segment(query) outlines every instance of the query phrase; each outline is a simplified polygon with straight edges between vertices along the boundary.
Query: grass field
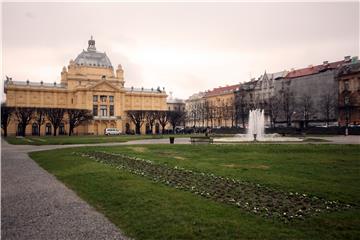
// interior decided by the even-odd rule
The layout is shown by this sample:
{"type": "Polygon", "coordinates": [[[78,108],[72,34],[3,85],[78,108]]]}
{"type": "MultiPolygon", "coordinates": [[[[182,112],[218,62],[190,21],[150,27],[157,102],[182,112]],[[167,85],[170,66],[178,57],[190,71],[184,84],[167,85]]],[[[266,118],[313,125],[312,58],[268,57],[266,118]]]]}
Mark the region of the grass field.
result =
{"type": "Polygon", "coordinates": [[[74,148],[31,153],[31,157],[47,170],[106,216],[129,236],[138,239],[357,239],[360,235],[360,190],[358,186],[360,178],[360,150],[358,145],[282,145],[243,144],[239,145],[154,145],[110,147],[74,148]],[[129,156],[142,158],[167,167],[179,167],[194,171],[208,173],[266,186],[282,191],[304,193],[329,200],[336,200],[352,205],[351,209],[328,213],[324,213],[287,223],[274,219],[267,219],[247,211],[172,187],[106,164],[95,161],[78,153],[91,153],[100,151],[125,154],[129,156]]]}
{"type": "MultiPolygon", "coordinates": [[[[9,136],[5,138],[8,143],[18,145],[60,145],[83,144],[93,144],[97,143],[118,142],[125,142],[133,140],[150,139],[155,139],[168,138],[172,136],[176,138],[184,138],[194,136],[204,136],[204,134],[166,134],[164,135],[127,135],[107,136],[103,135],[99,136],[90,135],[70,136],[65,135],[55,136],[29,136],[23,137],[9,136]]],[[[304,138],[304,142],[329,142],[323,139],[317,138],[313,138],[312,136],[304,138]]],[[[234,134],[212,134],[211,137],[230,137],[234,136],[234,134]]]]}
{"type": "Polygon", "coordinates": [[[6,141],[11,144],[22,145],[56,145],[79,144],[103,143],[110,142],[125,142],[133,140],[148,139],[154,139],[167,138],[171,136],[180,137],[188,137],[191,135],[184,135],[178,134],[180,135],[128,135],[106,136],[105,135],[99,136],[90,135],[74,136],[34,136],[20,137],[10,136],[5,138],[6,141]]]}

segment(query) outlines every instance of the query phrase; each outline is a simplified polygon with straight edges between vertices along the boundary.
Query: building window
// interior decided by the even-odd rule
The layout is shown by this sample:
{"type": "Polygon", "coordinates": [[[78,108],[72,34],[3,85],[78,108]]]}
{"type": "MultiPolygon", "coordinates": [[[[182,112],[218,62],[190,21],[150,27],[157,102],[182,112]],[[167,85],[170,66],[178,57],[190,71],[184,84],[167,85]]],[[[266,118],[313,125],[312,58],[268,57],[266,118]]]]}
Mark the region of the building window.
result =
{"type": "Polygon", "coordinates": [[[348,92],[349,88],[349,81],[347,80],[345,81],[344,82],[344,86],[345,90],[347,90],[348,92]]]}
{"type": "Polygon", "coordinates": [[[64,123],[60,123],[59,130],[59,135],[65,135],[65,124],[64,123]]]}
{"type": "Polygon", "coordinates": [[[114,102],[114,96],[109,96],[109,102],[112,103],[114,102]]]}
{"type": "Polygon", "coordinates": [[[102,95],[101,97],[100,95],[100,101],[102,102],[106,102],[107,100],[107,96],[102,95]]]}
{"type": "Polygon", "coordinates": [[[98,100],[98,96],[97,95],[93,95],[93,102],[96,102],[97,104],[98,100]]]}
{"type": "Polygon", "coordinates": [[[114,116],[114,105],[110,105],[109,108],[109,110],[110,116],[114,116]]]}
{"type": "Polygon", "coordinates": [[[350,103],[350,97],[348,95],[344,97],[344,103],[345,105],[349,105],[350,103]]]}
{"type": "Polygon", "coordinates": [[[16,135],[18,136],[22,134],[22,128],[20,124],[19,123],[17,127],[17,131],[16,135]]]}
{"type": "Polygon", "coordinates": [[[93,116],[98,116],[98,106],[97,105],[93,105],[93,116]]]}
{"type": "Polygon", "coordinates": [[[39,131],[38,124],[37,123],[33,123],[32,126],[32,135],[36,136],[39,135],[39,131]]]}
{"type": "Polygon", "coordinates": [[[51,135],[52,133],[52,127],[50,123],[47,123],[45,127],[45,131],[46,135],[51,135]]]}
{"type": "Polygon", "coordinates": [[[108,115],[107,112],[107,106],[105,105],[101,105],[100,108],[100,116],[107,116],[108,115]]]}

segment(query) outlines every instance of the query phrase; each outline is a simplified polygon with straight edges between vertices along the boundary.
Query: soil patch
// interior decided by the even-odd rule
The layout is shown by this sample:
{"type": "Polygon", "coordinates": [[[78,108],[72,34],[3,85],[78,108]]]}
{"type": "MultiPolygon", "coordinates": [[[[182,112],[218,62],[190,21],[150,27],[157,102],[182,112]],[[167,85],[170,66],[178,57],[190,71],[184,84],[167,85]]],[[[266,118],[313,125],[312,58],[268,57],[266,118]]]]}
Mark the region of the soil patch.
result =
{"type": "Polygon", "coordinates": [[[130,150],[137,152],[142,152],[140,153],[147,151],[147,148],[145,147],[128,147],[128,149],[132,149],[130,150]]]}
{"type": "Polygon", "coordinates": [[[256,169],[263,169],[265,170],[270,168],[270,167],[266,165],[262,165],[248,164],[225,164],[221,166],[224,166],[222,167],[235,168],[239,168],[256,169]]]}

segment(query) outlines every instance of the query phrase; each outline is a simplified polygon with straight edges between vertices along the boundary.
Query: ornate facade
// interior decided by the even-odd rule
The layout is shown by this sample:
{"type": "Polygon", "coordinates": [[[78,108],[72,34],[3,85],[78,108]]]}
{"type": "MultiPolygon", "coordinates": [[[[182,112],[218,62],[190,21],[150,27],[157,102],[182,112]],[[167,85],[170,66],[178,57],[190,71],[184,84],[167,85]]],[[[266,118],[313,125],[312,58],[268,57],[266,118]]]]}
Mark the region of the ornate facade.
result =
{"type": "Polygon", "coordinates": [[[338,83],[339,96],[338,100],[339,112],[339,126],[360,125],[360,62],[354,62],[356,63],[344,65],[340,70],[337,77],[338,83]]]}
{"type": "MultiPolygon", "coordinates": [[[[23,107],[70,108],[87,109],[93,111],[93,120],[88,124],[77,127],[74,133],[81,134],[92,134],[99,135],[104,134],[104,129],[110,127],[116,128],[126,133],[126,129],[133,128],[132,124],[127,117],[126,111],[133,110],[167,110],[167,105],[166,101],[167,95],[164,89],[156,88],[147,89],[141,88],[125,88],[124,71],[120,64],[115,71],[109,59],[105,53],[97,51],[95,45],[95,40],[92,39],[88,41],[88,48],[79,54],[75,59],[70,61],[68,68],[64,67],[61,73],[61,80],[60,84],[55,82],[52,84],[42,82],[36,83],[14,81],[7,79],[5,83],[6,102],[6,106],[23,107]]],[[[17,131],[17,123],[15,118],[11,123],[8,129],[9,135],[15,135],[17,131]]],[[[46,127],[41,131],[41,135],[46,134],[48,129],[46,127]]],[[[68,127],[65,118],[63,124],[65,131],[68,127]]],[[[31,134],[31,129],[28,125],[27,134],[31,134]]],[[[49,122],[46,122],[44,126],[49,126],[49,122]]],[[[144,128],[141,132],[145,132],[144,128]]]]}

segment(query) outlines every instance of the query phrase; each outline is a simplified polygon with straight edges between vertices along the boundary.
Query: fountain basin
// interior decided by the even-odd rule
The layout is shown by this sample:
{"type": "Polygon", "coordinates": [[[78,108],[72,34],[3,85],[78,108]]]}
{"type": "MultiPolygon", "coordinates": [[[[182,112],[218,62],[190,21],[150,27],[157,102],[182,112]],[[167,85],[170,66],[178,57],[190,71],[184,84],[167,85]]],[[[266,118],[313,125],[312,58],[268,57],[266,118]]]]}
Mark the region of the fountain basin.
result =
{"type": "MultiPolygon", "coordinates": [[[[276,134],[265,134],[260,137],[256,137],[256,142],[301,142],[305,139],[301,138],[295,137],[284,137],[279,134],[275,133],[276,134]]],[[[229,143],[248,142],[254,142],[254,137],[253,137],[248,134],[237,134],[233,137],[214,138],[212,143],[229,143]]]]}

